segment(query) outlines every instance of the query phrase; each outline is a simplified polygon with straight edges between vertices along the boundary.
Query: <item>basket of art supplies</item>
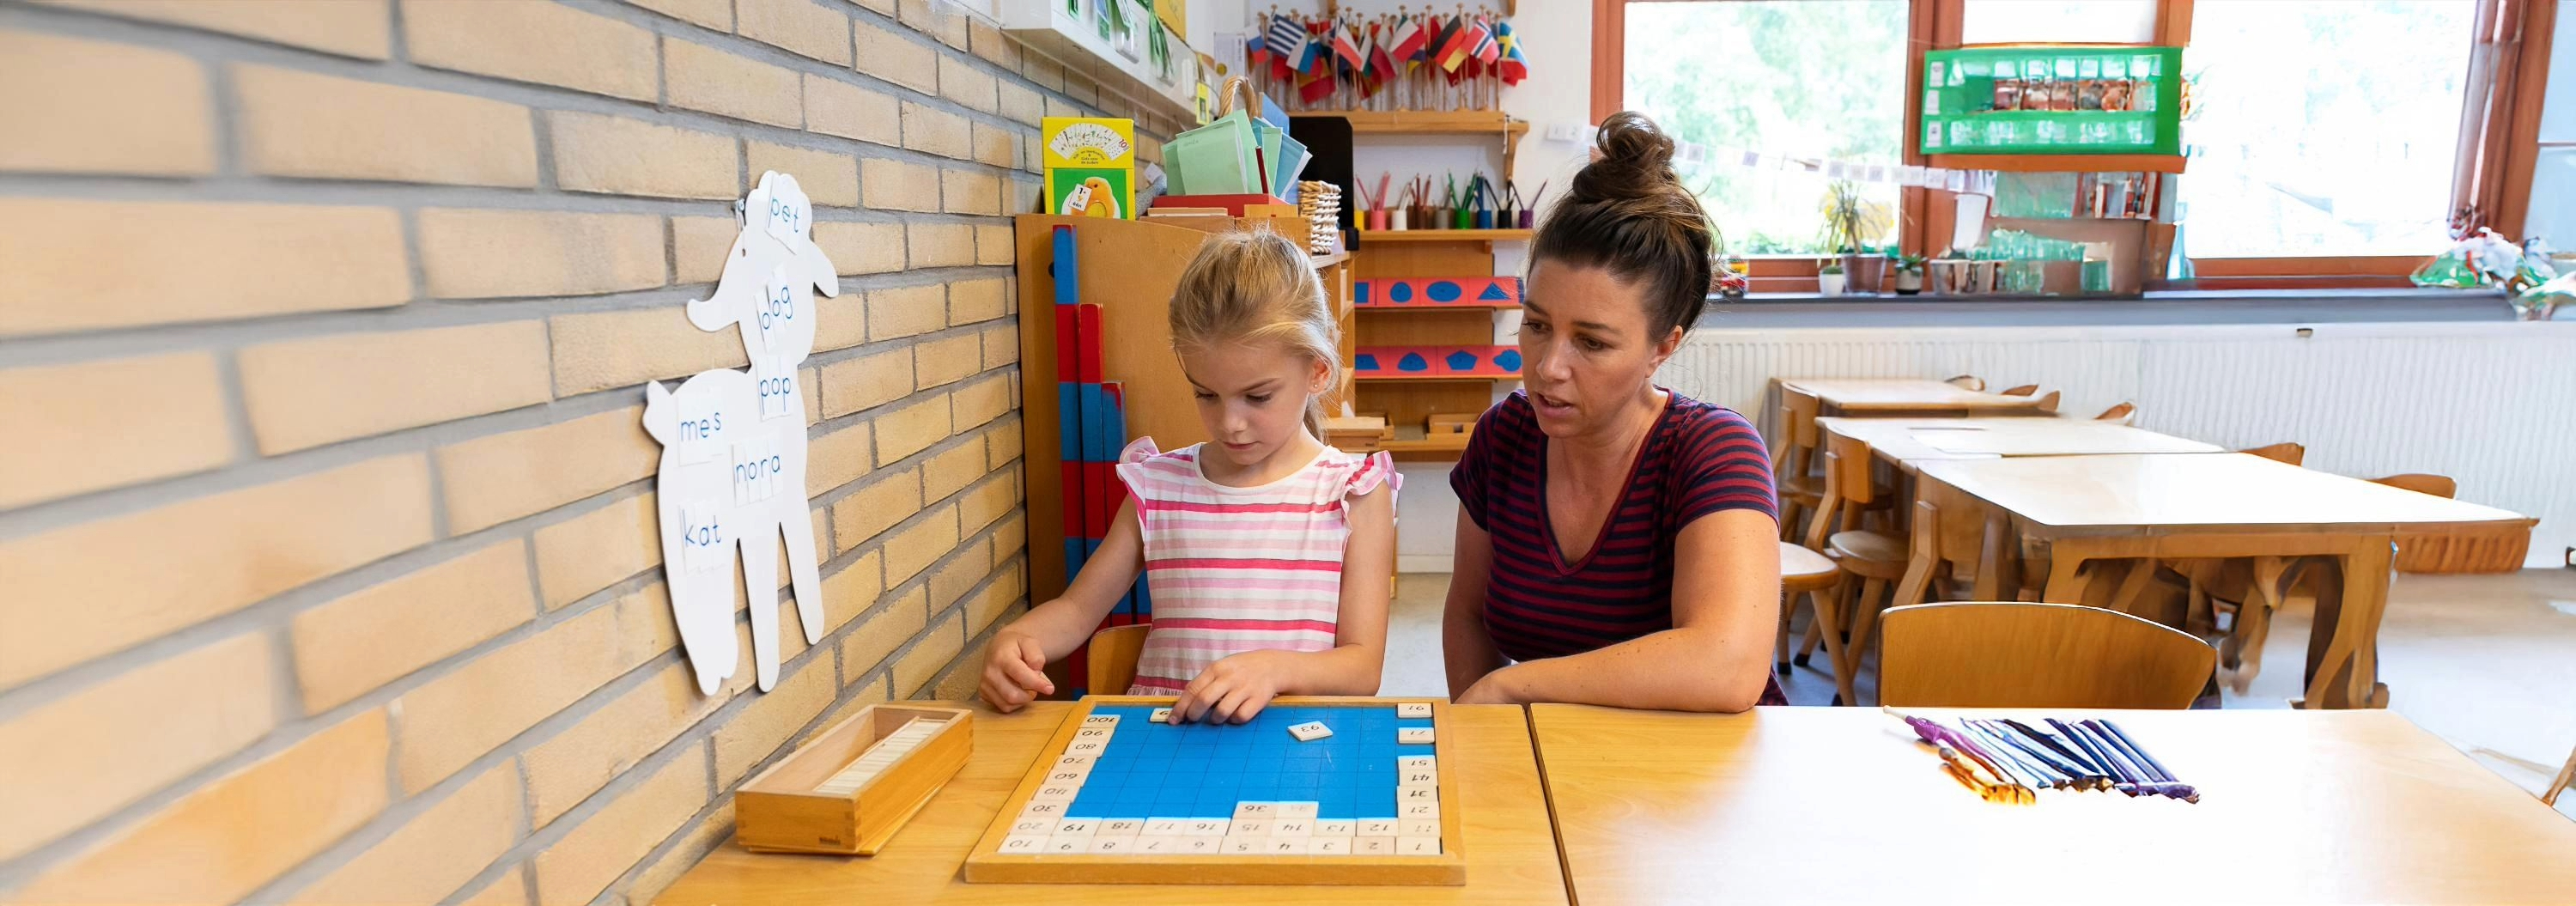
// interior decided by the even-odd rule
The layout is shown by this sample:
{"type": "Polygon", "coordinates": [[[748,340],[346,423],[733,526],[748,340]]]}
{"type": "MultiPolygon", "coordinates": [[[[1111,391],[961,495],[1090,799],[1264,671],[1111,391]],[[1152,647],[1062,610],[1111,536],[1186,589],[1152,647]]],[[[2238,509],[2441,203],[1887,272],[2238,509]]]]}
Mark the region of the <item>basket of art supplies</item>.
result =
{"type": "Polygon", "coordinates": [[[1319,255],[1330,254],[1337,250],[1338,244],[1342,191],[1337,185],[1320,181],[1299,182],[1298,206],[1300,214],[1310,224],[1310,233],[1307,244],[1310,252],[1319,255]]]}

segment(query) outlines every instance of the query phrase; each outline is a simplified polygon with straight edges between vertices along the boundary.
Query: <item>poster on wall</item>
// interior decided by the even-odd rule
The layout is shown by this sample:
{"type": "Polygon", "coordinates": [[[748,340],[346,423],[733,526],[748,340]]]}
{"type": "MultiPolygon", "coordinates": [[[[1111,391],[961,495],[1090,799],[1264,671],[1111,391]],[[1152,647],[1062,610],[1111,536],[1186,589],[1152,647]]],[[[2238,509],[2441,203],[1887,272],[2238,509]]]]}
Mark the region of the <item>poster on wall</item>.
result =
{"type": "Polygon", "coordinates": [[[823,624],[822,584],[807,495],[805,404],[797,370],[815,343],[815,290],[838,296],[837,270],[811,239],[812,205],[792,176],[767,171],[742,204],[741,226],[711,297],[686,303],[686,318],[701,331],[738,330],[750,363],[749,370],[713,369],[690,377],[673,389],[658,381],[646,384],[645,428],[663,448],[658,471],[658,512],[665,575],[681,640],[702,693],[713,694],[735,671],[740,653],[731,622],[737,573],[754,602],[749,609],[757,687],[771,690],[778,674],[778,608],[760,605],[779,588],[775,569],[783,540],[799,622],[809,644],[819,643],[823,624]]]}

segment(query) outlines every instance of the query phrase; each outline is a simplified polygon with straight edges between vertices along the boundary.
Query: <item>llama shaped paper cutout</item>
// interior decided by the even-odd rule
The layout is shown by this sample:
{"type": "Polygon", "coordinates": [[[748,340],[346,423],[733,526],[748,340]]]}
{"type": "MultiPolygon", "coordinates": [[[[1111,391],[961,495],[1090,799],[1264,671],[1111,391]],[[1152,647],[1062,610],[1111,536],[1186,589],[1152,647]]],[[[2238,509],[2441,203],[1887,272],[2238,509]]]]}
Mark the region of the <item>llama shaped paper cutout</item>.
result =
{"type": "Polygon", "coordinates": [[[772,689],[778,672],[776,562],[782,533],[800,625],[809,644],[819,643],[823,624],[822,589],[806,489],[806,407],[796,368],[811,352],[815,334],[814,289],[838,296],[837,270],[811,239],[811,203],[790,175],[767,171],[742,205],[743,225],[710,298],[687,302],[687,318],[702,331],[739,326],[751,370],[716,369],[695,374],[673,390],[656,381],[648,384],[644,426],[664,447],[660,463],[658,501],[665,575],[682,642],[703,693],[712,694],[735,670],[739,654],[731,617],[737,563],[749,595],[755,669],[759,689],[772,689]]]}

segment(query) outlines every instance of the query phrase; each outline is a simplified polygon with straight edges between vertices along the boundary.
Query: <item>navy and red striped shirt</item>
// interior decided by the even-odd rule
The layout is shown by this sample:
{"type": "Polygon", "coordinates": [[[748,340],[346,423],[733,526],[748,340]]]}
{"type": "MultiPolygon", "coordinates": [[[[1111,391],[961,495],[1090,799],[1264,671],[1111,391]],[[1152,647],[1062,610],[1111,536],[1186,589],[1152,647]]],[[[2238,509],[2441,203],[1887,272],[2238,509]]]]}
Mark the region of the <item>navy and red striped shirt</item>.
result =
{"type": "MultiPolygon", "coordinates": [[[[1483,414],[1450,480],[1466,515],[1490,536],[1492,552],[1483,622],[1501,654],[1518,661],[1583,653],[1671,628],[1676,539],[1683,528],[1704,515],[1732,509],[1758,510],[1777,519],[1776,497],[1765,446],[1755,429],[1735,411],[1673,393],[1638,452],[1626,494],[1616,503],[1597,540],[1579,561],[1567,564],[1547,519],[1545,499],[1547,439],[1524,392],[1516,391],[1483,414]]],[[[1787,703],[1774,680],[1763,693],[1761,704],[1787,703]]]]}

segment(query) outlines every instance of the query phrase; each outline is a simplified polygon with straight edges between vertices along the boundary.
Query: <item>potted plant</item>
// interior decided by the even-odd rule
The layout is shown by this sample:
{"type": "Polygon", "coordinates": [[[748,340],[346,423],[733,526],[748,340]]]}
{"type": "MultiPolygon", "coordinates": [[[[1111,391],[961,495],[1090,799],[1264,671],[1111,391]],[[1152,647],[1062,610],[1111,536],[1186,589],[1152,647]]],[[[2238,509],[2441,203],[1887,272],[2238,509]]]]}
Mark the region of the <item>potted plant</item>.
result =
{"type": "Polygon", "coordinates": [[[1823,246],[1834,250],[1840,258],[1840,266],[1853,292],[1878,292],[1885,259],[1861,255],[1869,241],[1886,233],[1890,223],[1890,214],[1885,205],[1865,197],[1859,185],[1845,179],[1831,182],[1820,209],[1824,221],[1823,246]]]}
{"type": "Polygon", "coordinates": [[[1820,263],[1818,279],[1820,293],[1824,295],[1839,295],[1846,291],[1846,274],[1839,260],[1828,258],[1820,263]]]}
{"type": "Polygon", "coordinates": [[[1894,292],[1900,295],[1914,295],[1919,293],[1923,286],[1927,261],[1922,256],[1906,254],[1896,256],[1892,263],[1893,275],[1892,283],[1894,292]]]}

